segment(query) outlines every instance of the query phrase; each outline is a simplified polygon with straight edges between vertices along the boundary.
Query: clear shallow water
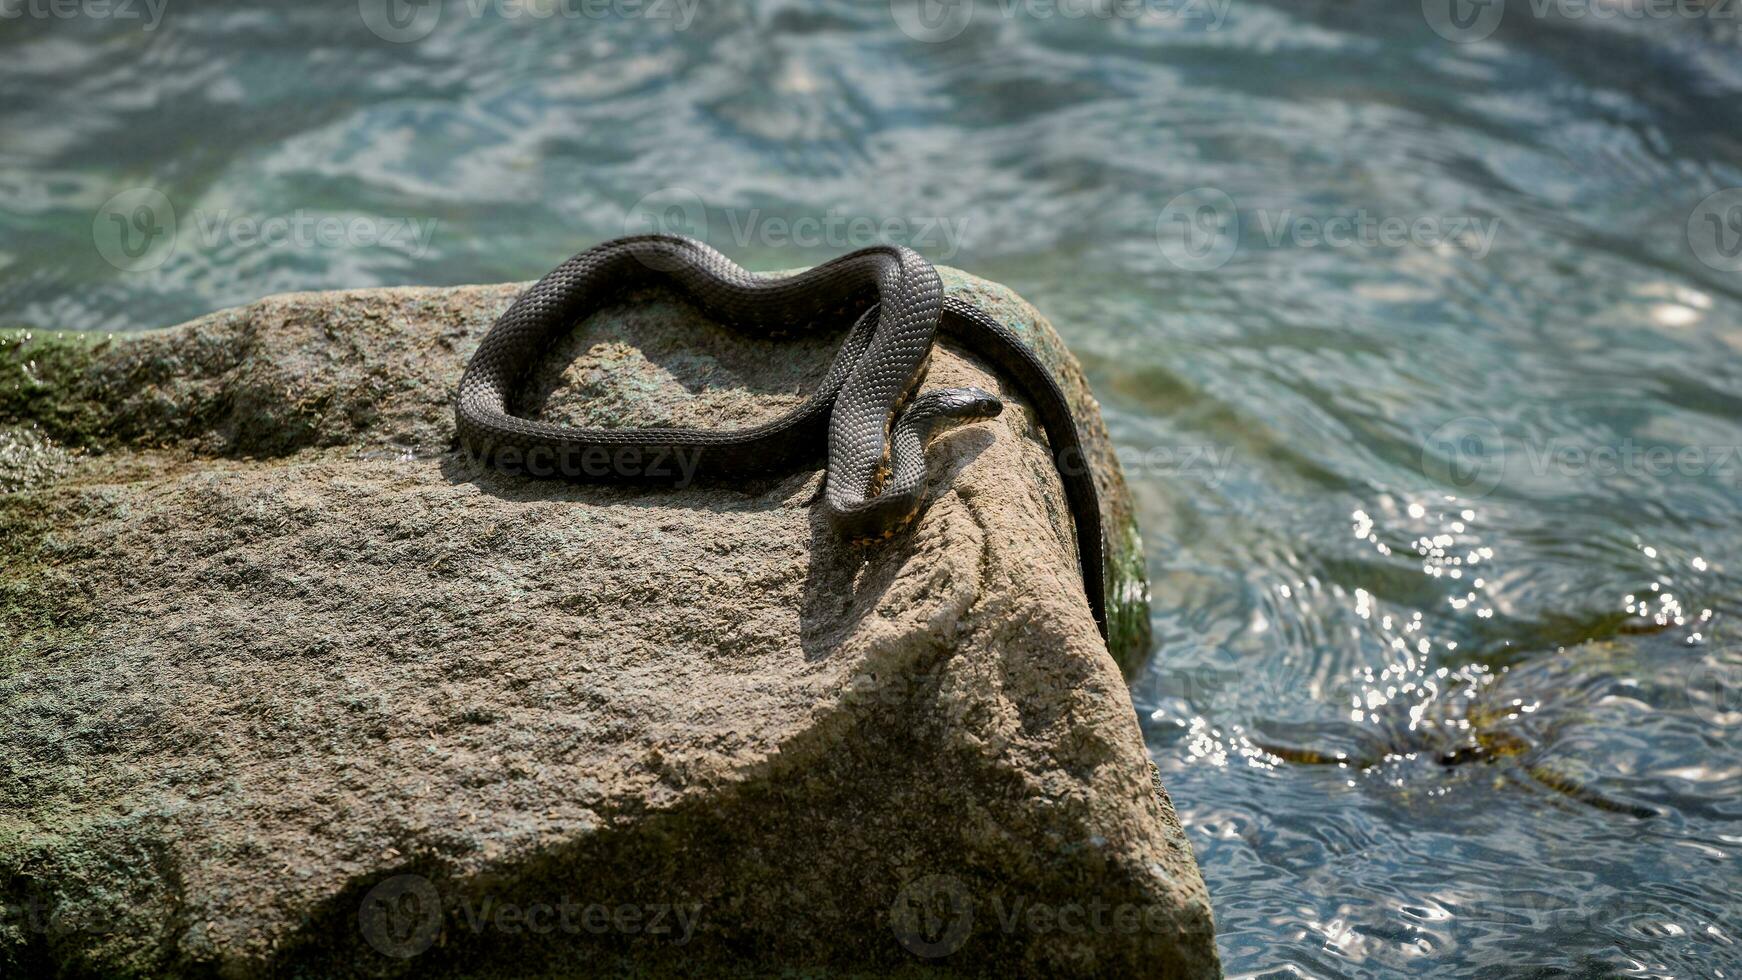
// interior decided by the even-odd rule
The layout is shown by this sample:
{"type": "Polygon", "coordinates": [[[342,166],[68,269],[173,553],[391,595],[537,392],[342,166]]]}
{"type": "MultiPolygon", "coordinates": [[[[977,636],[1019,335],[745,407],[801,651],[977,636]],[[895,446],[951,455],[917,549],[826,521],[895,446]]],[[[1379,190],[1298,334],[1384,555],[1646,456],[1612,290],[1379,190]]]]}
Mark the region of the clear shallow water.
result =
{"type": "Polygon", "coordinates": [[[1138,495],[1154,586],[1155,655],[1131,686],[1149,746],[1181,811],[1211,889],[1229,974],[1733,975],[1742,968],[1742,646],[1735,633],[1742,492],[1742,191],[1742,144],[1742,46],[1733,17],[1629,19],[1510,4],[1492,37],[1469,44],[1431,2],[1132,4],[1105,18],[983,0],[960,33],[936,44],[907,36],[944,34],[884,3],[675,5],[659,16],[529,17],[470,2],[388,11],[359,3],[168,5],[156,22],[138,0],[140,18],[0,18],[0,321],[36,327],[121,331],[163,325],[282,289],[531,279],[581,246],[662,220],[761,268],[805,265],[883,236],[1016,287],[1050,315],[1088,368],[1138,495]]]}

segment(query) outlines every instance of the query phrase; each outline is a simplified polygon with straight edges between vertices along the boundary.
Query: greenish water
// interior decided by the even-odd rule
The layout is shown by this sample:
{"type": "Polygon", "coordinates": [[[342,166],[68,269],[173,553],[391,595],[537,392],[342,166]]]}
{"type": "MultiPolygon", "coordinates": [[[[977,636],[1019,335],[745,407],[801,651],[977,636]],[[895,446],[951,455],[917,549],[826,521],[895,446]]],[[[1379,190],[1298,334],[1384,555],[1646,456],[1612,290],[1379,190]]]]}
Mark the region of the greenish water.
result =
{"type": "Polygon", "coordinates": [[[655,223],[696,233],[754,267],[794,267],[885,237],[1018,289],[1050,315],[1088,368],[1138,495],[1154,587],[1155,654],[1131,685],[1150,749],[1181,811],[1211,890],[1230,975],[1735,975],[1742,889],[1742,650],[1735,633],[1742,472],[1742,190],[1742,133],[1742,12],[1548,3],[1454,8],[1419,2],[1128,1],[1089,15],[1070,1],[917,8],[890,3],[572,4],[545,18],[497,3],[202,3],[56,17],[9,0],[0,33],[0,323],[112,332],[164,325],[273,291],[531,279],[582,246],[655,223]]]}

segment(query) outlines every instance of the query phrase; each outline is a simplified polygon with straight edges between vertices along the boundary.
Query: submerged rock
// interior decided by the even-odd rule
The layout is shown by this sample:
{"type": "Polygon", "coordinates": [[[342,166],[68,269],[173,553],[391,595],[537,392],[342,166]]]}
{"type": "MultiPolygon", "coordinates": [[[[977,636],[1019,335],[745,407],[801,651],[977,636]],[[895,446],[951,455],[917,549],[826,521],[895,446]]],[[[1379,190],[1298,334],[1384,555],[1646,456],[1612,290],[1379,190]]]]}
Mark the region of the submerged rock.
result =
{"type": "MultiPolygon", "coordinates": [[[[1068,509],[1038,428],[1025,409],[951,432],[932,448],[933,502],[909,532],[868,553],[837,544],[813,507],[818,471],[729,487],[652,490],[514,480],[452,453],[451,394],[468,354],[518,286],[291,294],[131,339],[10,336],[0,350],[0,660],[0,973],[102,975],[462,975],[880,969],[934,963],[969,975],[1015,969],[1198,977],[1218,972],[1208,902],[1193,856],[1148,760],[1119,670],[1096,631],[1078,579],[1068,509]]],[[[708,325],[678,302],[650,292],[598,316],[552,353],[527,409],[570,424],[747,424],[796,403],[833,353],[832,338],[758,343],[708,325]]],[[[1079,406],[1113,535],[1114,647],[1126,655],[1147,642],[1141,562],[1124,487],[1082,375],[1044,319],[1004,288],[946,270],[947,285],[993,311],[1044,353],[1079,406]]],[[[1017,399],[947,342],[934,359],[929,386],[977,384],[1017,399]]]]}

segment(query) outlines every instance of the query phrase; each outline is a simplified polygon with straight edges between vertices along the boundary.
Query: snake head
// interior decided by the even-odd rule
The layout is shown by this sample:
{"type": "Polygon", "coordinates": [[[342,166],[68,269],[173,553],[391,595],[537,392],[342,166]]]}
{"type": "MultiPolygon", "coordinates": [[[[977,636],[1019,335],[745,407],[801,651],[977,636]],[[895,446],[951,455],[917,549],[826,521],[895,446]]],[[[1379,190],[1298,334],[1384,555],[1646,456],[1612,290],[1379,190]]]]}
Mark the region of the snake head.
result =
{"type": "Polygon", "coordinates": [[[857,498],[827,488],[832,519],[847,540],[857,543],[873,543],[890,538],[913,521],[922,506],[926,480],[926,447],[935,435],[952,426],[997,417],[1004,407],[998,397],[982,389],[965,387],[927,391],[914,398],[896,418],[887,445],[886,466],[871,495],[857,498]]]}
{"type": "Polygon", "coordinates": [[[929,419],[935,418],[940,424],[957,424],[993,418],[1001,413],[1003,405],[997,396],[976,387],[964,387],[930,391],[916,398],[903,415],[907,418],[919,417],[929,419]]]}

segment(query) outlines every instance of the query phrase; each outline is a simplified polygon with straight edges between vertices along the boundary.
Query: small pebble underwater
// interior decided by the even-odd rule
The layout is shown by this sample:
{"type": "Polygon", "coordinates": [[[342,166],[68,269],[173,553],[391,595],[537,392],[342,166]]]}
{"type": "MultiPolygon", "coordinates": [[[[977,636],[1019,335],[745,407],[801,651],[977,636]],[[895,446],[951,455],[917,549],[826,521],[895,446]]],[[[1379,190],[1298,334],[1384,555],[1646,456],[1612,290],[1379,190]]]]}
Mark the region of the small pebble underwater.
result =
{"type": "Polygon", "coordinates": [[[138,0],[100,16],[0,18],[0,326],[117,332],[162,326],[281,290],[531,280],[579,248],[657,223],[701,237],[749,268],[797,268],[885,239],[1014,287],[1049,315],[1086,367],[1137,495],[1153,587],[1154,652],[1131,683],[1148,746],[1187,827],[1213,898],[1224,965],[1231,976],[1733,976],[1742,970],[1742,643],[1735,634],[1742,520],[1742,5],[1730,3],[1207,0],[748,3],[240,2],[167,7],[138,0]]]}

